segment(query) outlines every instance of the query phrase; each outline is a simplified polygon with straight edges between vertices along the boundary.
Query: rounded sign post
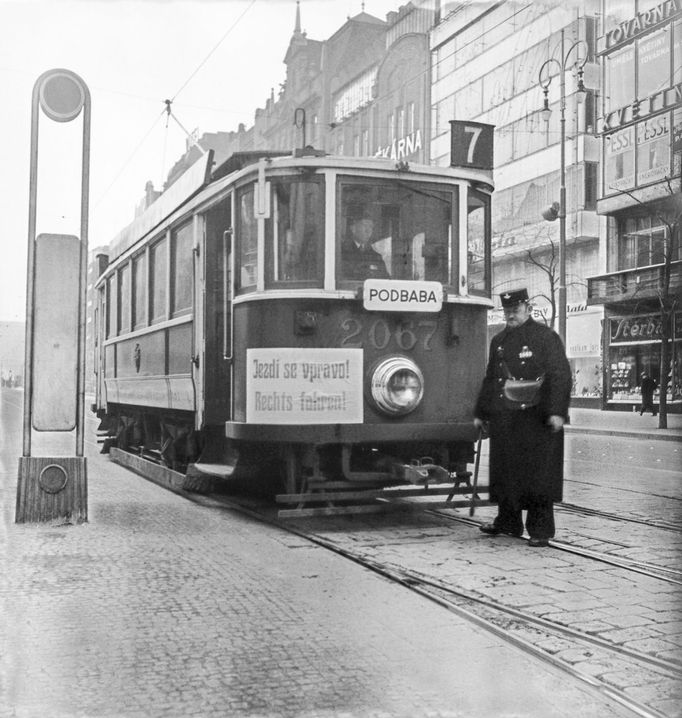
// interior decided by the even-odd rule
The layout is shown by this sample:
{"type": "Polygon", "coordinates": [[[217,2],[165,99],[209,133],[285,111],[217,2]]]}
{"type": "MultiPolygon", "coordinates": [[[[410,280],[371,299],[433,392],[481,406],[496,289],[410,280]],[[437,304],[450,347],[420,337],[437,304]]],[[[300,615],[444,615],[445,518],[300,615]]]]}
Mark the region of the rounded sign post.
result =
{"type": "Polygon", "coordinates": [[[87,521],[87,478],[84,451],[84,384],[89,188],[90,122],[90,95],[87,86],[78,75],[66,69],[53,69],[42,74],[34,84],[32,100],[27,275],[25,364],[23,432],[23,453],[20,458],[15,521],[20,522],[47,521],[66,517],[78,522],[87,521]],[[40,110],[52,121],[66,123],[82,116],[80,237],[49,233],[36,237],[36,228],[40,110]],[[36,457],[31,455],[32,431],[71,431],[75,427],[76,449],[74,457],[36,457]],[[71,317],[67,322],[55,318],[53,305],[62,310],[70,306],[71,310],[62,313],[71,317]],[[59,361],[54,362],[51,347],[60,347],[59,361]],[[64,269],[54,277],[53,268],[61,263],[64,269]]]}

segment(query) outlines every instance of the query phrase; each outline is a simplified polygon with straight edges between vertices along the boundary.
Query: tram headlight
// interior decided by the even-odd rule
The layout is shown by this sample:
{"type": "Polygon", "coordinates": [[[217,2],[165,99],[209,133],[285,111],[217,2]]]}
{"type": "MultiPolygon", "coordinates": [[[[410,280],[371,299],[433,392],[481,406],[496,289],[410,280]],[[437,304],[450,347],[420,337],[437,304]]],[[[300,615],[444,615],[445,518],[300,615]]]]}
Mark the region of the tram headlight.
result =
{"type": "Polygon", "coordinates": [[[393,357],[382,361],[376,366],[373,372],[370,385],[372,397],[378,408],[386,414],[395,415],[407,414],[415,409],[423,398],[424,384],[422,372],[414,362],[406,357],[393,357]]]}

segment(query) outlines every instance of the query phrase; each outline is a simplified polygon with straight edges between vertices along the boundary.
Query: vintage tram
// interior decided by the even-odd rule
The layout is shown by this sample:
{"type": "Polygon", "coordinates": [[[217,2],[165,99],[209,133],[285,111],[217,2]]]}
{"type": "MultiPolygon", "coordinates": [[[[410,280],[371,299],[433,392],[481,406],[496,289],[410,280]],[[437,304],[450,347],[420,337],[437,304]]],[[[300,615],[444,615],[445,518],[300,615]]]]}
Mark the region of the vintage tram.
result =
{"type": "Polygon", "coordinates": [[[295,493],[315,482],[338,486],[386,486],[449,477],[466,471],[476,437],[472,423],[474,402],[484,371],[490,291],[490,210],[493,174],[489,168],[418,166],[388,159],[333,157],[307,147],[292,153],[240,152],[213,169],[210,155],[204,156],[111,243],[96,284],[95,405],[106,444],[184,473],[190,490],[225,481],[235,486],[295,493]]]}

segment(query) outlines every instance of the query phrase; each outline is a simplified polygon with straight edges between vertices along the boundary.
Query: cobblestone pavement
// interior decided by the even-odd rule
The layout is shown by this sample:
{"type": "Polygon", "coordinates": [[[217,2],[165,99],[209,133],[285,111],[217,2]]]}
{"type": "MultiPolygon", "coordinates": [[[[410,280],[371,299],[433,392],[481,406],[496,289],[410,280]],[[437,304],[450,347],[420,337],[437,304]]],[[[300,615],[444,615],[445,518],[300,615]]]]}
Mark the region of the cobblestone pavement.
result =
{"type": "Polygon", "coordinates": [[[2,538],[0,715],[23,718],[217,716],[322,718],[467,717],[602,717],[629,715],[582,685],[565,679],[560,673],[411,592],[302,539],[229,511],[197,505],[147,482],[92,452],[88,457],[89,523],[81,525],[14,525],[17,459],[20,449],[17,410],[0,396],[0,490],[2,538]]]}
{"type": "MultiPolygon", "coordinates": [[[[520,539],[483,536],[476,528],[433,515],[300,519],[296,525],[380,564],[385,564],[428,576],[453,587],[563,625],[623,647],[679,665],[676,675],[632,674],[632,666],[620,661],[603,662],[597,655],[577,650],[572,642],[560,641],[549,647],[552,654],[586,674],[597,677],[666,716],[682,716],[682,491],[680,487],[679,448],[670,442],[657,442],[643,441],[634,445],[628,438],[592,437],[569,438],[565,503],[607,513],[611,516],[557,509],[557,539],[617,559],[672,568],[673,583],[555,549],[532,550],[520,539]],[[652,453],[660,459],[660,469],[650,457],[652,453]]],[[[476,509],[477,520],[492,520],[496,513],[495,506],[476,509]]],[[[481,460],[483,481],[487,475],[487,456],[481,460]]],[[[468,518],[466,509],[447,513],[468,518]]]]}

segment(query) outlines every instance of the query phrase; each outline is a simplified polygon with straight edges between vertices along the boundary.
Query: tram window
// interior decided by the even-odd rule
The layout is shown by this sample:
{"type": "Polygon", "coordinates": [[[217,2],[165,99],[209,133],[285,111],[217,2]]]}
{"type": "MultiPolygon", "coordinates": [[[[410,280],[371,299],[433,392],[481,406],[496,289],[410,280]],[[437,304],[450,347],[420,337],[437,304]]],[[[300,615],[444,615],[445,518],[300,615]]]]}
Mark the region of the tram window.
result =
{"type": "Polygon", "coordinates": [[[176,316],[187,312],[192,308],[193,267],[192,244],[192,226],[191,221],[171,233],[171,315],[176,316]]]}
{"type": "Polygon", "coordinates": [[[272,258],[268,257],[268,276],[273,278],[275,282],[302,282],[321,284],[323,271],[322,256],[322,241],[324,237],[324,193],[321,181],[306,181],[282,179],[272,182],[273,212],[273,220],[266,223],[267,248],[272,247],[272,258]]]}
{"type": "Polygon", "coordinates": [[[467,261],[468,293],[474,295],[489,296],[490,292],[489,264],[490,240],[490,196],[470,189],[468,195],[467,234],[467,261]]]}
{"type": "Polygon", "coordinates": [[[380,182],[342,182],[337,220],[337,277],[341,280],[363,280],[369,278],[390,278],[404,280],[422,280],[448,283],[452,258],[451,229],[455,191],[439,189],[427,184],[400,180],[392,183],[380,182]]]}
{"type": "Polygon", "coordinates": [[[118,333],[122,334],[130,331],[130,306],[131,308],[130,264],[126,264],[118,270],[118,333]]]}
{"type": "Polygon", "coordinates": [[[151,298],[151,322],[160,321],[166,319],[167,275],[167,241],[163,239],[152,246],[150,250],[150,278],[151,286],[150,290],[151,298]]]}
{"type": "Polygon", "coordinates": [[[237,195],[238,221],[237,263],[238,275],[235,279],[237,285],[240,289],[255,288],[257,281],[258,253],[257,230],[257,223],[254,210],[254,187],[251,185],[240,190],[237,195]]]}
{"type": "Polygon", "coordinates": [[[117,278],[115,273],[107,279],[107,303],[106,326],[106,334],[107,338],[115,335],[116,331],[116,324],[115,320],[117,301],[117,278]]]}
{"type": "Polygon", "coordinates": [[[147,316],[147,287],[146,264],[146,254],[142,253],[133,259],[132,269],[133,273],[132,283],[133,295],[132,309],[133,313],[133,329],[138,329],[146,326],[147,316]]]}

